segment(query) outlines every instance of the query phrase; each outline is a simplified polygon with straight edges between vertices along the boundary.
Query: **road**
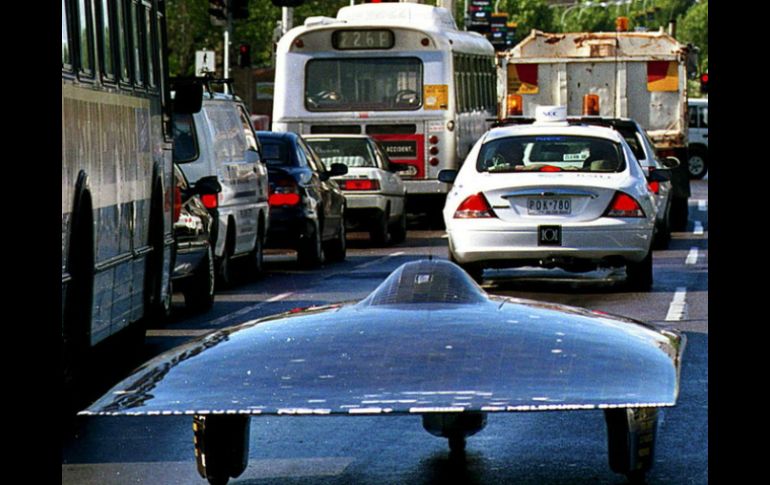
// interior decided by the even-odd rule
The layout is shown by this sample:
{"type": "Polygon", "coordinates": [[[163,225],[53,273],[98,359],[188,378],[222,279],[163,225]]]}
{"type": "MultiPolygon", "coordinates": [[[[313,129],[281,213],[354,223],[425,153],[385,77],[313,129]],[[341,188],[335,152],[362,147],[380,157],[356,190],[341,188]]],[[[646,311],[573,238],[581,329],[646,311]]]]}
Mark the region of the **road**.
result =
{"type": "MultiPolygon", "coordinates": [[[[465,460],[449,460],[446,442],[423,431],[419,416],[354,417],[252,417],[249,468],[231,483],[240,485],[287,484],[435,484],[439,483],[594,484],[625,484],[625,478],[610,471],[607,463],[605,426],[602,411],[496,414],[489,417],[487,428],[469,439],[465,460]]],[[[491,293],[578,306],[626,316],[686,331],[687,340],[678,406],[663,411],[654,466],[647,478],[650,484],[707,484],[708,476],[708,180],[693,181],[688,231],[674,233],[669,249],[654,252],[654,286],[648,293],[630,293],[622,288],[623,270],[572,275],[556,270],[511,270],[487,271],[484,288],[491,293]]],[[[365,234],[350,234],[347,261],[310,271],[299,268],[292,253],[273,252],[266,257],[266,275],[261,279],[217,294],[215,307],[205,315],[190,315],[175,296],[175,311],[170,322],[150,327],[142,355],[124,355],[125,365],[97,365],[80,403],[85,405],[103,393],[139,363],[207,331],[299,307],[363,298],[401,263],[425,257],[448,258],[444,231],[412,230],[403,244],[384,248],[370,248],[365,234]]],[[[205,484],[196,474],[190,417],[126,417],[122,418],[77,418],[62,435],[62,484],[205,484]]],[[[116,360],[114,349],[106,349],[96,359],[116,360]]]]}

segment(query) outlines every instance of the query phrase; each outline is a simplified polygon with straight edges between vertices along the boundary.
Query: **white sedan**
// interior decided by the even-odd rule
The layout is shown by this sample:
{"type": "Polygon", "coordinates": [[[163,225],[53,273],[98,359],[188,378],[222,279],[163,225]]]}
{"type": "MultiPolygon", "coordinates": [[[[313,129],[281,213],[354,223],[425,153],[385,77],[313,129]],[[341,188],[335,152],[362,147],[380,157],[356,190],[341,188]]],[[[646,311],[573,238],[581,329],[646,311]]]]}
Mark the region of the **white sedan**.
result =
{"type": "Polygon", "coordinates": [[[395,173],[409,168],[403,165],[391,163],[385,151],[370,137],[363,135],[302,135],[306,141],[326,165],[337,163],[345,164],[349,169],[346,175],[333,178],[346,197],[346,220],[350,229],[361,228],[370,232],[371,240],[378,245],[402,242],[406,237],[405,186],[400,176],[395,173]]]}
{"type": "MultiPolygon", "coordinates": [[[[648,187],[648,179],[622,135],[609,128],[568,123],[563,109],[539,109],[536,122],[528,125],[506,126],[490,130],[476,143],[459,171],[441,171],[440,180],[454,184],[447,198],[443,213],[448,235],[450,257],[480,282],[485,268],[528,266],[557,267],[570,271],[588,271],[603,267],[626,267],[627,281],[633,289],[649,290],[653,278],[651,245],[656,215],[655,199],[648,187]]],[[[657,175],[654,171],[649,177],[654,180],[657,175]]]]}

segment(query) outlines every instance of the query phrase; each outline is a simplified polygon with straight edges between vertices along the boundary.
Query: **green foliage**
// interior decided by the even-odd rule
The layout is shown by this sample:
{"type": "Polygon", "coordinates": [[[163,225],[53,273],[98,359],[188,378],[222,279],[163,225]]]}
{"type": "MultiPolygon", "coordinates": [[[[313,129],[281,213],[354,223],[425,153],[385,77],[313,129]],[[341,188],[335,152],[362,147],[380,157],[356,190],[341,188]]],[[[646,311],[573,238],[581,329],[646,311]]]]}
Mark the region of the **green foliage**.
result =
{"type": "Polygon", "coordinates": [[[550,8],[544,0],[501,0],[498,7],[500,13],[509,13],[509,22],[516,22],[517,24],[514,42],[518,42],[527,36],[534,29],[552,33],[557,26],[554,20],[554,9],[550,8]]]}

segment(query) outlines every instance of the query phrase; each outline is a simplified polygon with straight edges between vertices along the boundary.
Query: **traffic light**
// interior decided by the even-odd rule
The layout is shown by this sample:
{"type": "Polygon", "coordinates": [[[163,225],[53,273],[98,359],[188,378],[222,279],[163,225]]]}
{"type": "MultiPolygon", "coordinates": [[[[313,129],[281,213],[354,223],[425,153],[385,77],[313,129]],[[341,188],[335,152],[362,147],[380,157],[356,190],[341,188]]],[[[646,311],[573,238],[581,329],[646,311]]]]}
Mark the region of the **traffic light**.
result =
{"type": "Polygon", "coordinates": [[[707,94],[708,92],[708,85],[709,77],[708,72],[706,72],[701,74],[700,79],[700,90],[702,94],[707,94]]]}
{"type": "Polygon", "coordinates": [[[209,0],[209,7],[208,11],[210,16],[210,21],[212,25],[217,26],[222,26],[226,25],[228,13],[227,10],[227,6],[228,0],[209,0]]]}
{"type": "Polygon", "coordinates": [[[239,47],[239,60],[238,65],[242,68],[247,68],[251,66],[250,50],[250,46],[247,44],[241,44],[239,47]]]}
{"type": "Polygon", "coordinates": [[[249,15],[248,6],[249,0],[231,0],[231,10],[233,19],[247,19],[249,15]]]}

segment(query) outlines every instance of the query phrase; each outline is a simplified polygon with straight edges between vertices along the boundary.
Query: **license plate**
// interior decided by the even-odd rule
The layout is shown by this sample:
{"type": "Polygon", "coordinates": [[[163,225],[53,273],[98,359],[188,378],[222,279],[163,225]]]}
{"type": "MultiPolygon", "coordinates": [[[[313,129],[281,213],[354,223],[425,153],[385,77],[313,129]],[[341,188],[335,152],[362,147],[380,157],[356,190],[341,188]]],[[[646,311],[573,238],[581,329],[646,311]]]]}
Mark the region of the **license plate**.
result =
{"type": "Polygon", "coordinates": [[[571,198],[529,198],[527,202],[528,214],[531,215],[571,215],[571,198]]]}

